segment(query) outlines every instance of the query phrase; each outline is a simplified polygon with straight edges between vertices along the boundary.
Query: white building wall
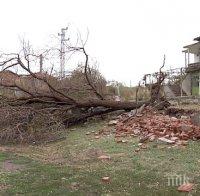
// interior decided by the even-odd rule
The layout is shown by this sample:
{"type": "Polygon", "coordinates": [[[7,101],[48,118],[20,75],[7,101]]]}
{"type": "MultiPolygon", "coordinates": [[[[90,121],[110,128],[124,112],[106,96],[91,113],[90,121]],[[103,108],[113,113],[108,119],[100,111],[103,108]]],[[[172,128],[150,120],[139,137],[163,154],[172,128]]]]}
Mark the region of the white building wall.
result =
{"type": "Polygon", "coordinates": [[[200,55],[198,55],[194,54],[194,63],[200,62],[200,55]]]}

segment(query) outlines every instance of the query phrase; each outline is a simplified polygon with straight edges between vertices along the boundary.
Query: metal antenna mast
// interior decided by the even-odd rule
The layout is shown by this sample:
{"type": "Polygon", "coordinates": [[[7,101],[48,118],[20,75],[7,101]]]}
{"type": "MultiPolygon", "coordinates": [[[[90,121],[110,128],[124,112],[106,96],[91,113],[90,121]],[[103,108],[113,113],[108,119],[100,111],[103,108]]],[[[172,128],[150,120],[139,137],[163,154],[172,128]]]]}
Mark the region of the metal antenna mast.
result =
{"type": "Polygon", "coordinates": [[[57,35],[61,37],[61,41],[60,56],[60,78],[63,78],[64,76],[65,67],[64,69],[65,63],[65,40],[66,42],[65,38],[65,34],[68,29],[67,26],[66,28],[63,28],[61,29],[61,33],[57,33],[59,34],[57,35]]]}

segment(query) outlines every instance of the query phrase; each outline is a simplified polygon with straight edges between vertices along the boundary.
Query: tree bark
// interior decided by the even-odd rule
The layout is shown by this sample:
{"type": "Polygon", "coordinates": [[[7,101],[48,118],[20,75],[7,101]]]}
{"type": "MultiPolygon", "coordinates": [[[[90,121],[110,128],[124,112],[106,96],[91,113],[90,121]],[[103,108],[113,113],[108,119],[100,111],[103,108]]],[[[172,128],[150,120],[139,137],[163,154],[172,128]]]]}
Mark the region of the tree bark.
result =
{"type": "Polygon", "coordinates": [[[148,100],[147,102],[141,102],[135,103],[137,102],[133,102],[123,101],[125,102],[119,101],[121,102],[106,100],[88,100],[90,101],[83,102],[79,102],[77,103],[77,107],[88,108],[92,107],[96,107],[101,106],[106,108],[110,108],[114,110],[119,110],[123,109],[126,110],[130,110],[138,108],[145,104],[145,105],[149,104],[148,100]]]}

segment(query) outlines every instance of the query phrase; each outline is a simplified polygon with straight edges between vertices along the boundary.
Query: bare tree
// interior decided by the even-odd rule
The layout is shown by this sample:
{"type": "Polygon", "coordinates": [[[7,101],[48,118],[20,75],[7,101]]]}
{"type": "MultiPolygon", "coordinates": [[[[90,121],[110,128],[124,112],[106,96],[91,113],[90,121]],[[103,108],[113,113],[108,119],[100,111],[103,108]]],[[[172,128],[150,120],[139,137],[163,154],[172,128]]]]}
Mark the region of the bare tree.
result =
{"type": "MultiPolygon", "coordinates": [[[[104,90],[106,84],[105,80],[97,70],[89,66],[89,56],[86,51],[85,46],[86,43],[81,40],[80,45],[76,44],[74,47],[70,42],[69,38],[66,44],[66,53],[83,55],[84,61],[81,66],[72,73],[71,76],[61,79],[53,76],[52,71],[50,73],[46,72],[36,72],[34,67],[39,65],[40,54],[36,54],[29,44],[23,41],[22,50],[18,53],[0,54],[0,67],[2,68],[0,72],[0,85],[1,99],[7,105],[0,108],[5,110],[9,108],[8,116],[12,117],[12,113],[13,109],[17,111],[18,117],[16,121],[13,125],[18,130],[16,134],[22,141],[27,132],[28,127],[36,119],[40,119],[43,115],[45,119],[48,116],[52,116],[50,121],[45,121],[49,125],[61,123],[67,125],[82,121],[83,121],[89,117],[102,114],[121,109],[128,110],[134,109],[142,106],[145,102],[117,102],[113,100],[106,100],[104,90]],[[15,67],[19,67],[20,73],[14,73],[13,71],[15,67]],[[28,119],[24,120],[25,116],[28,119]]],[[[46,49],[43,53],[44,57],[55,49],[46,49]]]]}

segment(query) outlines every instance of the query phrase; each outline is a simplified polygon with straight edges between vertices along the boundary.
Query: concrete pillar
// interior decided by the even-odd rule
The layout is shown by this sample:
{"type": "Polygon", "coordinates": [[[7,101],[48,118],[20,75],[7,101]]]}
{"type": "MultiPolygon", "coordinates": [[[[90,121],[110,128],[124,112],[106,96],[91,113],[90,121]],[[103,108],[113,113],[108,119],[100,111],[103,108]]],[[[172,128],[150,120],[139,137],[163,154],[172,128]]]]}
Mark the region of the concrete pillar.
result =
{"type": "Polygon", "coordinates": [[[188,62],[188,67],[190,63],[190,53],[189,49],[187,50],[188,56],[188,60],[187,58],[188,62]]]}
{"type": "Polygon", "coordinates": [[[199,91],[198,95],[200,95],[200,71],[199,73],[199,79],[198,77],[199,81],[198,80],[199,83],[199,91]]]}
{"type": "Polygon", "coordinates": [[[188,53],[184,52],[185,56],[185,67],[187,67],[187,54],[188,53]]]}
{"type": "Polygon", "coordinates": [[[40,73],[42,73],[43,69],[43,55],[41,53],[39,57],[40,59],[40,63],[39,61],[40,65],[40,73]]]}

